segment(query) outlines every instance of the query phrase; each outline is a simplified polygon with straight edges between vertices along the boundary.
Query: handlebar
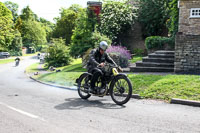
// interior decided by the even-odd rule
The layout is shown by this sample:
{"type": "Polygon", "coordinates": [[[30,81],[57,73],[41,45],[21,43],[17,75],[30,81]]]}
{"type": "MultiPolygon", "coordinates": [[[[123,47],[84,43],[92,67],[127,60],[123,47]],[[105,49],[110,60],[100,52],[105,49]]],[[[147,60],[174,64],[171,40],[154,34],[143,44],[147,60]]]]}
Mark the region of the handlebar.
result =
{"type": "Polygon", "coordinates": [[[117,65],[117,66],[109,63],[105,63],[104,67],[102,67],[99,65],[98,64],[97,68],[103,68],[107,66],[109,67],[116,68],[119,70],[117,71],[123,72],[123,71],[121,67],[117,65]]]}

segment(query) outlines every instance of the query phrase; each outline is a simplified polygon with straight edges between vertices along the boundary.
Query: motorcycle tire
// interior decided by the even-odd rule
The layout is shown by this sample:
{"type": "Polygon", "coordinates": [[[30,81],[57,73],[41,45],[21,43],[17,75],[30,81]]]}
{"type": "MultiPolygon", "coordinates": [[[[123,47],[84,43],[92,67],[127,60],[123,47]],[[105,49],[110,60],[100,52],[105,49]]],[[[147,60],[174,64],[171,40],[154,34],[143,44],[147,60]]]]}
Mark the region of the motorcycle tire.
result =
{"type": "Polygon", "coordinates": [[[90,89],[85,87],[89,87],[90,86],[88,82],[89,82],[87,78],[89,78],[89,75],[88,74],[84,74],[80,76],[78,83],[78,92],[79,96],[83,99],[87,99],[91,96],[88,91],[90,89]]]}
{"type": "Polygon", "coordinates": [[[121,76],[117,76],[113,82],[111,83],[110,88],[110,94],[112,99],[116,104],[121,105],[126,104],[130,99],[132,95],[132,86],[131,82],[128,78],[128,77],[124,75],[119,75],[121,76]],[[117,99],[117,97],[119,97],[123,99],[121,100],[117,99]],[[122,81],[124,81],[123,83],[122,85],[122,81]]]}

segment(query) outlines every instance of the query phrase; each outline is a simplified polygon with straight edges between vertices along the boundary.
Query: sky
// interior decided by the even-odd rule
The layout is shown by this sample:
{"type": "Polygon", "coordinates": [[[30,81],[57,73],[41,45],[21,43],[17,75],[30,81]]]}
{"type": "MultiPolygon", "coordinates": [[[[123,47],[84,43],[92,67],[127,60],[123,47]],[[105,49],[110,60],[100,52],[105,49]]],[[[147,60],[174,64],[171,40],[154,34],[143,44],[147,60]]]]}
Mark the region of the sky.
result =
{"type": "Polygon", "coordinates": [[[67,8],[71,6],[73,4],[78,4],[82,6],[83,7],[87,7],[87,1],[100,1],[98,0],[0,0],[3,2],[10,1],[18,4],[19,6],[19,10],[18,14],[21,14],[21,10],[28,5],[34,13],[38,15],[38,17],[41,17],[46,19],[52,22],[54,22],[53,19],[54,17],[58,17],[59,15],[59,9],[62,7],[67,8]]]}

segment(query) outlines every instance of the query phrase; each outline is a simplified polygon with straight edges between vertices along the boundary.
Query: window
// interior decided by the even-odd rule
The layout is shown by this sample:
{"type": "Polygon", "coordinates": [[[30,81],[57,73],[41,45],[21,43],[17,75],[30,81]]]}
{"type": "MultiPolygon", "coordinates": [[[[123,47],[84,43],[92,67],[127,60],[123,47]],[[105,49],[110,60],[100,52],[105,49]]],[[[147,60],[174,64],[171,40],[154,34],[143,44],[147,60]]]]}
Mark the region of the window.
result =
{"type": "Polygon", "coordinates": [[[190,14],[190,18],[200,18],[200,8],[191,8],[190,14]]]}

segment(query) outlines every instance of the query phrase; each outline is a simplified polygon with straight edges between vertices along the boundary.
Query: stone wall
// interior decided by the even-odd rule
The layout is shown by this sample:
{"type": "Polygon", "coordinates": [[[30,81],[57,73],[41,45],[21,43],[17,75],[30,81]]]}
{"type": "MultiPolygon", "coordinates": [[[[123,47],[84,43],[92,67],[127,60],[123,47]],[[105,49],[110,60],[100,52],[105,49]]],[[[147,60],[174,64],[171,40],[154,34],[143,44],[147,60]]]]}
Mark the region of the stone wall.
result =
{"type": "Polygon", "coordinates": [[[128,46],[127,47],[133,54],[133,50],[136,49],[141,49],[145,50],[146,49],[145,46],[145,41],[142,36],[141,24],[140,26],[139,22],[135,22],[135,24],[134,25],[132,30],[131,28],[128,32],[127,30],[127,33],[122,36],[121,39],[122,45],[128,46]]]}
{"type": "Polygon", "coordinates": [[[175,69],[174,69],[176,73],[186,73],[199,74],[200,72],[200,35],[186,35],[178,33],[176,37],[175,56],[175,69]]]}
{"type": "Polygon", "coordinates": [[[174,69],[175,73],[186,73],[199,74],[200,72],[200,18],[191,18],[190,15],[191,8],[200,8],[200,0],[180,0],[179,7],[179,29],[176,37],[175,54],[175,61],[174,63],[175,67],[174,69]]]}
{"type": "Polygon", "coordinates": [[[191,18],[190,15],[190,9],[193,8],[200,8],[200,0],[180,0],[179,13],[179,32],[181,32],[185,34],[196,35],[200,35],[200,18],[191,18]]]}

